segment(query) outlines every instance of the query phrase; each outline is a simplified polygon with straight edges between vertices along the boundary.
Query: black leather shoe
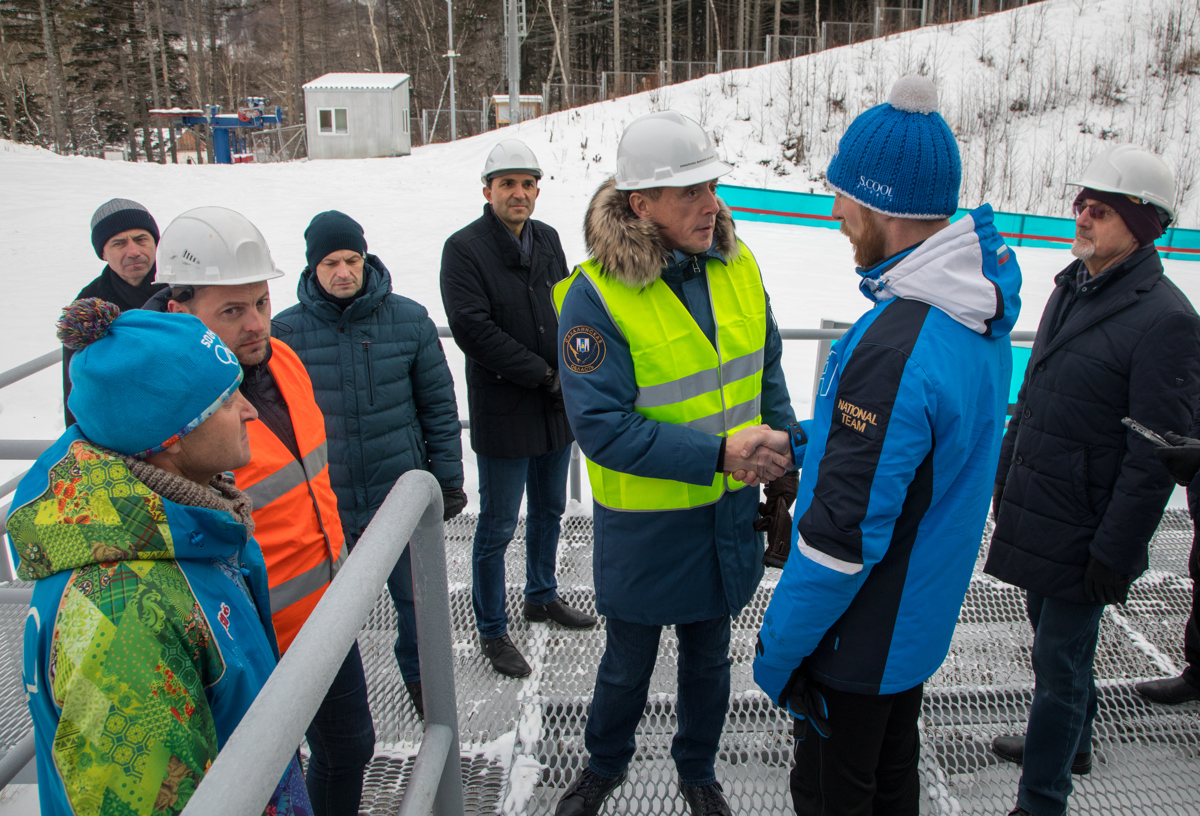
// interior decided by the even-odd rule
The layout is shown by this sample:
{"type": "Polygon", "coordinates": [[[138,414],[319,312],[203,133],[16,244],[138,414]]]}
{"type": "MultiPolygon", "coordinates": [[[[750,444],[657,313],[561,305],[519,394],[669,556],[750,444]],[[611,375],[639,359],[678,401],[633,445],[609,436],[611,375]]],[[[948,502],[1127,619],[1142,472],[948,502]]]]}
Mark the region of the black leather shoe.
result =
{"type": "Polygon", "coordinates": [[[501,674],[512,677],[521,678],[528,676],[532,670],[507,634],[499,638],[491,639],[481,639],[481,646],[484,656],[488,658],[495,670],[501,674]]]}
{"type": "Polygon", "coordinates": [[[600,810],[606,798],[626,780],[625,772],[616,778],[602,777],[586,768],[571,785],[559,801],[555,811],[555,816],[595,816],[600,810]]]}
{"type": "Polygon", "coordinates": [[[719,783],[701,786],[694,786],[679,782],[679,788],[690,809],[692,816],[732,816],[731,810],[723,795],[723,789],[719,783]]]}
{"type": "Polygon", "coordinates": [[[1012,810],[1007,816],[1033,816],[1028,812],[1022,808],[1018,807],[1012,810]]]}
{"type": "MultiPolygon", "coordinates": [[[[993,739],[991,748],[995,754],[1005,760],[1020,765],[1023,761],[1023,754],[1026,740],[1025,736],[1000,736],[993,739]]],[[[1092,751],[1076,753],[1071,766],[1071,773],[1075,775],[1086,775],[1090,773],[1092,766],[1092,751]]]]}
{"type": "Polygon", "coordinates": [[[1175,705],[1200,700],[1200,691],[1181,676],[1144,682],[1135,685],[1135,690],[1140,694],[1153,702],[1170,705],[1175,705]]]}
{"type": "Polygon", "coordinates": [[[531,622],[541,622],[552,621],[568,628],[579,629],[593,628],[598,622],[597,618],[572,608],[558,598],[545,605],[536,605],[525,601],[524,606],[524,617],[531,622]]]}
{"type": "Polygon", "coordinates": [[[405,687],[408,694],[419,719],[423,720],[424,716],[422,690],[421,681],[416,681],[409,683],[405,683],[405,687]]]}

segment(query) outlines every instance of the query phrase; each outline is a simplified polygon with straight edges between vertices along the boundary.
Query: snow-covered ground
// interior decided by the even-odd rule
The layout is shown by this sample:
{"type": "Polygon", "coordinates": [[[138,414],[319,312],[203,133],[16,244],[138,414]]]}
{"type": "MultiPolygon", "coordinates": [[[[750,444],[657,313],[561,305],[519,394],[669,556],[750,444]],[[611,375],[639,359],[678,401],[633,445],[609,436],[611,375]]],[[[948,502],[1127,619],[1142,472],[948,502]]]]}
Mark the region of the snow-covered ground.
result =
{"type": "MultiPolygon", "coordinates": [[[[951,124],[961,115],[966,94],[997,69],[978,56],[1017,37],[1009,81],[1074,77],[1059,63],[1093,58],[1102,36],[1140,54],[1154,43],[1150,26],[1184,5],[1181,0],[1051,0],[975,21],[924,30],[750,70],[729,73],[536,119],[512,128],[453,143],[416,148],[409,158],[226,166],[160,166],[58,156],[38,148],[0,142],[0,371],[55,348],[54,323],[59,308],[102,268],[88,241],[93,209],[111,197],[128,197],[146,205],[163,228],[182,211],[201,205],[221,205],[242,211],[263,231],[285,276],[271,284],[275,311],[295,303],[295,283],[304,264],[303,231],[314,214],[331,208],[346,211],[364,225],[369,246],[390,267],[396,291],[423,303],[439,326],[446,323],[437,282],[444,238],[479,215],[483,204],[478,175],[488,152],[499,138],[520,137],[532,147],[546,170],[535,216],[558,228],[570,264],[586,258],[581,226],[586,204],[597,185],[613,170],[619,132],[636,116],[669,106],[696,117],[720,137],[721,150],[737,168],[725,182],[821,191],[824,185],[794,168],[780,176],[773,168],[788,127],[806,126],[810,169],[822,169],[845,125],[863,107],[886,98],[888,88],[904,71],[925,68],[936,76],[951,124]],[[793,106],[790,121],[778,118],[795,101],[825,112],[816,117],[793,106]],[[802,72],[809,91],[783,92],[802,72]],[[1041,75],[1042,58],[1059,67],[1041,75]],[[844,96],[841,113],[828,100],[844,96]],[[1031,68],[1022,56],[1039,55],[1031,68]]],[[[739,233],[758,257],[779,323],[785,327],[816,327],[822,318],[852,321],[865,310],[847,240],[834,230],[740,221],[739,233]]],[[[63,430],[60,372],[57,366],[0,391],[0,438],[53,438],[63,430]]],[[[1019,249],[1017,255],[1025,274],[1019,330],[1035,328],[1055,273],[1072,260],[1066,250],[1019,249]]],[[[787,342],[784,366],[798,415],[808,415],[815,364],[815,342],[787,342]]],[[[1030,155],[1069,142],[1083,156],[1078,128],[1050,139],[1072,115],[1044,113],[1024,136],[1030,155]]],[[[1188,295],[1200,303],[1200,264],[1167,260],[1168,273],[1188,295]]],[[[448,341],[446,349],[458,388],[460,413],[466,414],[462,354],[448,341]]],[[[987,156],[982,143],[965,131],[964,164],[970,174],[987,156]]],[[[1177,78],[1176,96],[1189,116],[1195,77],[1185,73],[1177,78]]],[[[477,498],[475,466],[467,451],[467,491],[477,498]]],[[[28,464],[0,461],[0,483],[28,464]]],[[[964,186],[963,203],[977,203],[978,196],[964,186]]],[[[1054,160],[1062,173],[1079,164],[1054,160]]],[[[1059,190],[1064,176],[1046,181],[1059,190]]],[[[1189,44],[1193,35],[1187,28],[1179,35],[1189,44]]]]}

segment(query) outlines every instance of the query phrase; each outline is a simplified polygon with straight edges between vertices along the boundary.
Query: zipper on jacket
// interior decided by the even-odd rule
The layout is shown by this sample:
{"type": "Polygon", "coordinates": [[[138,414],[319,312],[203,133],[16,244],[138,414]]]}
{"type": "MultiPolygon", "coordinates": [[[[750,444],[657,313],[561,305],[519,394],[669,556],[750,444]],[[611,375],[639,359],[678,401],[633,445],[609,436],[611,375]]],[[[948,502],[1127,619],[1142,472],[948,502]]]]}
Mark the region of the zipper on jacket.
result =
{"type": "Polygon", "coordinates": [[[371,343],[369,340],[363,340],[362,344],[366,358],[366,365],[368,381],[369,397],[369,403],[372,407],[374,405],[373,382],[370,356],[369,352],[371,343]]]}

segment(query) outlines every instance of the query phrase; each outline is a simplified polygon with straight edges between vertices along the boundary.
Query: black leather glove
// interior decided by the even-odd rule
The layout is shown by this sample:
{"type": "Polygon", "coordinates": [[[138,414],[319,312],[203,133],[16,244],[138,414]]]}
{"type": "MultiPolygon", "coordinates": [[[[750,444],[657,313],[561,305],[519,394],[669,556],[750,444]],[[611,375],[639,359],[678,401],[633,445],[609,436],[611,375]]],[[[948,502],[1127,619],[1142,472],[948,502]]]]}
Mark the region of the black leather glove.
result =
{"type": "Polygon", "coordinates": [[[461,513],[468,503],[468,499],[464,490],[460,487],[454,488],[442,488],[444,507],[443,520],[447,521],[461,513]]]}
{"type": "Polygon", "coordinates": [[[1172,477],[1179,485],[1187,487],[1200,469],[1200,439],[1181,436],[1171,432],[1167,432],[1162,436],[1174,446],[1169,448],[1155,447],[1154,452],[1156,457],[1166,466],[1172,477]]]}
{"type": "Polygon", "coordinates": [[[760,517],[753,522],[753,528],[757,531],[766,533],[768,546],[763,556],[764,566],[782,568],[786,562],[790,552],[792,525],[792,518],[789,511],[796,498],[798,488],[799,472],[792,471],[768,483],[765,489],[765,502],[759,504],[758,512],[760,517]]]}
{"type": "Polygon", "coordinates": [[[1085,571],[1084,584],[1085,596],[1092,603],[1108,604],[1125,603],[1128,596],[1128,591],[1134,577],[1120,573],[1093,557],[1090,557],[1085,571]]]}
{"type": "Polygon", "coordinates": [[[1005,484],[996,483],[994,487],[992,504],[993,518],[994,521],[998,520],[998,516],[1005,484]]]}
{"type": "Polygon", "coordinates": [[[807,677],[801,668],[796,668],[782,692],[778,703],[787,709],[794,719],[793,735],[798,742],[806,738],[809,724],[822,737],[826,738],[830,737],[829,711],[823,695],[807,677]]]}
{"type": "Polygon", "coordinates": [[[552,408],[557,411],[565,411],[565,405],[561,388],[561,384],[559,374],[557,370],[547,366],[547,373],[541,384],[541,386],[547,393],[551,399],[552,408]]]}

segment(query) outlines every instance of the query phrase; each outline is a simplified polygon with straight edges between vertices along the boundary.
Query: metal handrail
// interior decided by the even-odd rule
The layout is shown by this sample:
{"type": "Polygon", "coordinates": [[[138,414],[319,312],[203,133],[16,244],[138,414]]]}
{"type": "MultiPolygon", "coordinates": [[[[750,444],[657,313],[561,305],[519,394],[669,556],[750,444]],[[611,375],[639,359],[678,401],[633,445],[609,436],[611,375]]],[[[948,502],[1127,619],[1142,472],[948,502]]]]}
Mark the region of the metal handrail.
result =
{"type": "Polygon", "coordinates": [[[61,347],[6,371],[0,373],[0,388],[5,387],[60,362],[62,358],[63,351],[61,347]]]}
{"type": "Polygon", "coordinates": [[[435,477],[417,469],[401,476],[296,638],[221,751],[184,810],[182,816],[260,816],[350,648],[374,606],[391,571],[411,539],[411,549],[426,732],[399,812],[459,816],[464,812],[444,535],[442,493],[435,477]]]}
{"type": "Polygon", "coordinates": [[[0,790],[8,785],[24,767],[35,758],[35,735],[31,728],[13,747],[0,758],[0,790]]]}

